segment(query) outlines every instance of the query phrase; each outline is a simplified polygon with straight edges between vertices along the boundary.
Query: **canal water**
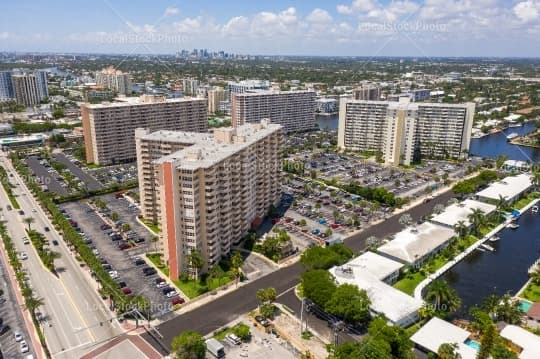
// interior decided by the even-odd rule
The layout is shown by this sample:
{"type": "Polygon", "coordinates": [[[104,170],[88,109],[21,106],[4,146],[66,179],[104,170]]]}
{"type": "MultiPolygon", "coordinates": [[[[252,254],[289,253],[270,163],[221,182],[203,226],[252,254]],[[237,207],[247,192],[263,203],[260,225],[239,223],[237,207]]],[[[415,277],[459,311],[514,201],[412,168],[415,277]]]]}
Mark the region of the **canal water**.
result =
{"type": "Polygon", "coordinates": [[[512,133],[516,133],[522,135],[529,133],[535,129],[535,123],[527,123],[520,127],[513,127],[505,129],[501,132],[476,139],[471,139],[470,154],[475,156],[491,158],[496,158],[501,155],[506,155],[509,159],[516,160],[536,162],[540,161],[540,149],[515,145],[511,144],[506,140],[506,136],[512,133]]]}
{"type": "Polygon", "coordinates": [[[504,228],[499,234],[500,240],[496,242],[485,242],[495,248],[495,252],[476,250],[446,273],[441,278],[449,283],[458,293],[462,300],[462,306],[456,317],[467,317],[468,308],[481,303],[482,299],[492,294],[501,295],[508,292],[513,296],[528,280],[528,269],[540,256],[540,214],[533,213],[529,210],[521,216],[518,222],[520,228],[514,229],[504,228]]]}
{"type": "Polygon", "coordinates": [[[338,126],[338,119],[339,117],[336,113],[335,115],[325,116],[316,115],[316,121],[319,128],[319,129],[323,130],[324,129],[337,130],[338,126]]]}

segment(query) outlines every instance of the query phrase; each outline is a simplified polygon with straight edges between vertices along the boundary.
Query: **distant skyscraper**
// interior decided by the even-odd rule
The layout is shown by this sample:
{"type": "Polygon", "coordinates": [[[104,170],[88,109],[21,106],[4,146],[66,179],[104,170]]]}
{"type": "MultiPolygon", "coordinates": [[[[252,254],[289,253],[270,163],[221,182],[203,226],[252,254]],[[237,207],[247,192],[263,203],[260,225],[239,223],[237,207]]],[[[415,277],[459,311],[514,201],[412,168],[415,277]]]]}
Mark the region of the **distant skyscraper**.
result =
{"type": "Polygon", "coordinates": [[[111,66],[100,71],[96,72],[96,84],[116,92],[120,94],[126,95],[131,93],[131,81],[128,73],[123,72],[115,69],[111,66]]]}
{"type": "Polygon", "coordinates": [[[0,71],[0,102],[5,101],[10,101],[14,99],[15,98],[12,81],[12,75],[11,71],[0,71]]]}
{"type": "Polygon", "coordinates": [[[372,101],[379,100],[380,98],[381,92],[380,87],[379,87],[372,85],[364,85],[364,86],[357,88],[353,90],[353,99],[356,100],[361,100],[372,101]]]}
{"type": "Polygon", "coordinates": [[[22,104],[26,106],[32,106],[40,103],[42,99],[41,94],[38,83],[37,78],[34,74],[27,74],[20,74],[12,75],[12,81],[14,94],[16,99],[17,103],[22,104]]]}

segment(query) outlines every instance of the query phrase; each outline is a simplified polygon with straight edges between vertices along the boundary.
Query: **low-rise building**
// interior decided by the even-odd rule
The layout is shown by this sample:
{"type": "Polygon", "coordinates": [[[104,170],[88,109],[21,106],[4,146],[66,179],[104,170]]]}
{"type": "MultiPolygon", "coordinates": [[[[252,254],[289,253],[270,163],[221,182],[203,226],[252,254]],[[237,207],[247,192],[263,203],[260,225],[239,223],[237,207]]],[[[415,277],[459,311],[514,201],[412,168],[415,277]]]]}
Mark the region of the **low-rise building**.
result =
{"type": "Polygon", "coordinates": [[[437,253],[448,245],[450,241],[455,235],[454,229],[429,222],[425,222],[417,226],[409,227],[395,234],[394,239],[384,244],[377,249],[379,253],[390,258],[409,265],[419,268],[428,258],[437,253]]]}
{"type": "Polygon", "coordinates": [[[509,176],[488,186],[488,187],[477,193],[478,198],[483,201],[490,203],[496,203],[501,197],[505,198],[508,203],[513,203],[530,190],[532,186],[531,175],[526,173],[513,176],[509,176]]]}
{"type": "Polygon", "coordinates": [[[500,336],[505,339],[520,347],[521,351],[518,355],[520,359],[536,359],[540,358],[540,336],[534,334],[518,326],[514,325],[508,325],[502,329],[500,333],[500,336]]]}
{"type": "Polygon", "coordinates": [[[488,203],[467,199],[467,200],[447,206],[444,211],[432,218],[431,222],[452,228],[454,228],[458,222],[463,221],[468,227],[470,224],[468,217],[475,209],[480,210],[487,216],[494,212],[497,206],[488,203]]]}
{"type": "Polygon", "coordinates": [[[457,352],[461,355],[461,359],[475,359],[478,352],[472,345],[475,343],[470,340],[471,333],[464,329],[436,317],[434,317],[415,333],[410,338],[417,348],[424,352],[437,354],[440,346],[443,344],[457,344],[457,352]]]}

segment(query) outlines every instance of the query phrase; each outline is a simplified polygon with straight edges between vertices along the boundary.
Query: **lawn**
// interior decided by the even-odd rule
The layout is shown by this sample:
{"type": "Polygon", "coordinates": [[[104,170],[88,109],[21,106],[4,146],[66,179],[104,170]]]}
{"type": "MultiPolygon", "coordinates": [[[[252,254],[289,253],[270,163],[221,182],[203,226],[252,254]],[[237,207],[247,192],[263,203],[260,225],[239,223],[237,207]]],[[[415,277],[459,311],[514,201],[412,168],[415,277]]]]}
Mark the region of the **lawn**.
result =
{"type": "Polygon", "coordinates": [[[168,277],[169,275],[169,270],[165,264],[161,261],[162,254],[159,254],[153,253],[151,254],[147,254],[147,258],[161,271],[168,277]]]}
{"type": "Polygon", "coordinates": [[[157,224],[144,220],[141,221],[155,234],[158,235],[161,231],[158,224],[157,224]]]}
{"type": "MultiPolygon", "coordinates": [[[[187,296],[191,299],[205,293],[216,289],[232,281],[235,278],[227,262],[224,261],[219,264],[221,276],[219,277],[212,277],[204,274],[200,280],[188,279],[184,277],[177,280],[173,280],[173,283],[187,296]]],[[[166,265],[162,261],[162,254],[150,253],[152,254],[147,254],[147,258],[165,275],[169,278],[169,270],[166,265]]]]}
{"type": "Polygon", "coordinates": [[[533,302],[540,302],[540,285],[531,282],[523,292],[522,292],[520,296],[533,302]]]}
{"type": "Polygon", "coordinates": [[[405,277],[394,284],[394,287],[410,295],[413,295],[415,287],[427,277],[420,272],[414,272],[416,273],[412,273],[405,275],[405,277]]]}
{"type": "Polygon", "coordinates": [[[522,208],[528,204],[533,200],[540,197],[540,193],[538,192],[531,192],[526,196],[522,198],[516,202],[511,206],[514,208],[520,209],[522,208]]]}

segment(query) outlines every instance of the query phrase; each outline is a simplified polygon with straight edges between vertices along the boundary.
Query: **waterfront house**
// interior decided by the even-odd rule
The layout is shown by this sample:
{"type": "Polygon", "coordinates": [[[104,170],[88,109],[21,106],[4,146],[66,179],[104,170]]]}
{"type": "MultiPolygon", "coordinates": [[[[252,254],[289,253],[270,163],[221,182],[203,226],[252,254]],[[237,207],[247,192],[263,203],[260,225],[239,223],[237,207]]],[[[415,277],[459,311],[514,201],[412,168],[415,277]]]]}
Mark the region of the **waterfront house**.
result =
{"type": "Polygon", "coordinates": [[[494,204],[499,200],[500,196],[504,197],[510,205],[518,200],[531,189],[532,185],[531,179],[531,175],[523,173],[515,176],[509,176],[488,186],[488,187],[477,193],[479,200],[489,203],[494,204]]]}
{"type": "Polygon", "coordinates": [[[536,359],[540,358],[540,336],[534,334],[518,326],[512,325],[507,325],[500,331],[500,336],[510,342],[519,347],[520,351],[518,355],[519,359],[536,359]]]}
{"type": "Polygon", "coordinates": [[[468,217],[475,209],[480,209],[487,216],[494,212],[497,206],[487,203],[469,199],[468,199],[461,202],[446,207],[444,211],[432,218],[431,222],[452,228],[459,222],[462,221],[468,226],[470,225],[468,217]]]}
{"type": "Polygon", "coordinates": [[[430,257],[436,254],[447,246],[455,235],[454,229],[429,222],[425,222],[420,225],[409,227],[395,234],[394,239],[379,247],[377,251],[382,255],[405,264],[418,268],[430,257]]]}

